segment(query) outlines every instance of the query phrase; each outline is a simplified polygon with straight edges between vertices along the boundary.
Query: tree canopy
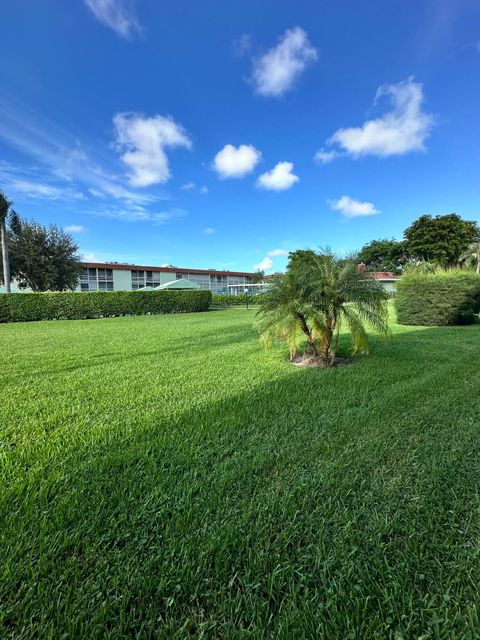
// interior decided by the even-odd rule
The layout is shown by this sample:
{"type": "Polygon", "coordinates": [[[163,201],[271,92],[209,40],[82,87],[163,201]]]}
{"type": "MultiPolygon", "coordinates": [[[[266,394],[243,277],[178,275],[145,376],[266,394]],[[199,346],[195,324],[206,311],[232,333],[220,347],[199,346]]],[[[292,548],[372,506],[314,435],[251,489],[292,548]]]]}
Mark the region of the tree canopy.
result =
{"type": "Polygon", "coordinates": [[[80,258],[77,245],[71,236],[62,229],[56,225],[44,226],[36,222],[25,220],[15,215],[10,217],[7,238],[10,260],[11,277],[17,281],[20,288],[29,288],[37,292],[50,290],[55,291],[74,290],[78,282],[80,258]]]}
{"type": "Polygon", "coordinates": [[[393,239],[380,239],[378,240],[373,240],[362,247],[357,257],[359,263],[365,264],[368,271],[374,271],[391,272],[397,274],[401,273],[404,266],[408,260],[405,243],[402,241],[397,241],[393,239]]]}
{"type": "Polygon", "coordinates": [[[470,245],[480,242],[480,226],[474,221],[465,220],[457,214],[453,213],[439,216],[422,215],[409,226],[404,232],[404,239],[400,241],[392,239],[382,239],[374,240],[364,245],[358,254],[358,261],[365,264],[368,271],[390,271],[394,273],[402,273],[407,265],[418,262],[429,262],[442,267],[449,267],[457,265],[470,245]]]}
{"type": "Polygon", "coordinates": [[[460,257],[467,249],[469,245],[480,240],[480,228],[475,221],[465,220],[455,213],[440,215],[434,217],[430,215],[422,215],[405,230],[404,235],[408,253],[415,260],[429,261],[444,267],[450,267],[458,264],[460,257]]]}

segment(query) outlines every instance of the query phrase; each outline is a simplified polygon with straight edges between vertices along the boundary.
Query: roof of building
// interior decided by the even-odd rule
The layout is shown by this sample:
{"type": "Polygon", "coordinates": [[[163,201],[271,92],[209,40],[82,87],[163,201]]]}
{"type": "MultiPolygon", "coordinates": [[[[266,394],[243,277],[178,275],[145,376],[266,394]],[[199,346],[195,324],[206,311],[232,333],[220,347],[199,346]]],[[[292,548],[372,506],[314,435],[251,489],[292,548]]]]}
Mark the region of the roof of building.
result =
{"type": "Polygon", "coordinates": [[[199,289],[202,287],[197,283],[185,278],[172,281],[155,287],[156,290],[175,289],[199,289]]]}
{"type": "Polygon", "coordinates": [[[119,270],[140,270],[160,272],[181,273],[189,273],[202,275],[219,275],[242,276],[253,276],[252,272],[206,269],[197,269],[179,268],[172,266],[165,267],[140,265],[112,262],[108,263],[92,262],[81,262],[79,263],[82,267],[93,268],[105,268],[119,270]]]}
{"type": "Polygon", "coordinates": [[[390,272],[372,272],[371,274],[374,279],[381,280],[390,280],[394,281],[399,280],[401,276],[395,275],[394,273],[390,272]]]}

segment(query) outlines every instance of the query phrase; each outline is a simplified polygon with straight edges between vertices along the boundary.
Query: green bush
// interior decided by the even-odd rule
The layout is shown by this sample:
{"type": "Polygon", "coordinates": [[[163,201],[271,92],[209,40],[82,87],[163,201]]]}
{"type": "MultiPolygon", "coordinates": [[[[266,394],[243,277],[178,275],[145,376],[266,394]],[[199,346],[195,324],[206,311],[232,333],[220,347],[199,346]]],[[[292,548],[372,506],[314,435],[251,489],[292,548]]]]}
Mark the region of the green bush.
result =
{"type": "Polygon", "coordinates": [[[219,305],[244,305],[248,304],[255,305],[260,304],[260,298],[261,294],[241,294],[237,295],[219,294],[213,294],[212,299],[212,304],[219,305]]]}
{"type": "Polygon", "coordinates": [[[480,310],[480,275],[471,272],[456,269],[448,271],[438,270],[433,273],[423,273],[413,272],[405,274],[397,284],[395,302],[398,322],[402,324],[436,326],[466,324],[473,323],[480,310]]]}
{"type": "Polygon", "coordinates": [[[170,291],[125,291],[103,292],[57,292],[0,294],[0,322],[14,322],[61,319],[80,319],[134,315],[195,312],[208,310],[211,302],[211,292],[207,290],[183,291],[170,291]]]}

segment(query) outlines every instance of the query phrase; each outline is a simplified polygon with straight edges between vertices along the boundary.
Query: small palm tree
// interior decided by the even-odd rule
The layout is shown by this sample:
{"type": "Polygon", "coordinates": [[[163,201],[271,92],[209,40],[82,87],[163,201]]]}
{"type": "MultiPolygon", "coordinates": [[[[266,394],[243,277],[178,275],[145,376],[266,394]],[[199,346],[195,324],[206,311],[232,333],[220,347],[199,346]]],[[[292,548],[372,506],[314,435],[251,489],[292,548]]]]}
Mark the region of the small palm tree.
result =
{"type": "Polygon", "coordinates": [[[295,279],[288,277],[278,277],[272,287],[261,296],[261,309],[257,314],[256,325],[260,333],[260,340],[265,348],[270,348],[274,341],[279,340],[285,342],[288,346],[291,360],[297,355],[297,351],[306,339],[309,352],[313,355],[318,356],[317,349],[313,335],[307,319],[311,312],[311,308],[302,301],[298,284],[295,279]]]}
{"type": "Polygon", "coordinates": [[[471,267],[475,268],[476,273],[480,275],[480,242],[475,242],[470,245],[462,254],[460,257],[460,263],[467,267],[471,267]]]}
{"type": "Polygon", "coordinates": [[[366,323],[382,334],[388,334],[388,296],[381,286],[367,272],[358,269],[354,261],[341,260],[327,250],[322,252],[304,251],[291,255],[287,273],[262,300],[258,324],[262,342],[267,348],[275,338],[287,342],[291,357],[296,353],[302,338],[306,338],[309,353],[320,358],[323,365],[329,367],[334,365],[337,353],[341,328],[346,325],[353,339],[352,355],[358,353],[368,353],[368,339],[366,323]]]}
{"type": "Polygon", "coordinates": [[[3,279],[6,293],[10,293],[11,289],[10,282],[10,269],[7,239],[6,222],[10,209],[12,203],[7,198],[4,193],[0,190],[0,238],[2,255],[3,275],[3,279]]]}

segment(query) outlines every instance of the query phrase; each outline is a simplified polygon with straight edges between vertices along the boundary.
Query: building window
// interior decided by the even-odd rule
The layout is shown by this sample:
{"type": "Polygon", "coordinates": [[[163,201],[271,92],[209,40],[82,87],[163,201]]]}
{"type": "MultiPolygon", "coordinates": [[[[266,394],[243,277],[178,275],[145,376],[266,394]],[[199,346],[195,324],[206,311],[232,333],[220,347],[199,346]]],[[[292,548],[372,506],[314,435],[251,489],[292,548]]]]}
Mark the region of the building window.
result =
{"type": "Polygon", "coordinates": [[[146,286],[153,287],[160,285],[160,272],[155,271],[135,270],[131,270],[132,288],[133,290],[137,290],[142,288],[146,286]]]}
{"type": "Polygon", "coordinates": [[[181,273],[176,273],[176,280],[183,279],[183,274],[181,273]]]}
{"type": "Polygon", "coordinates": [[[113,276],[113,269],[95,268],[83,268],[80,274],[80,287],[81,291],[95,291],[99,290],[104,291],[114,291],[113,276]]]}
{"type": "Polygon", "coordinates": [[[105,269],[98,269],[98,289],[101,291],[114,291],[113,276],[113,270],[107,268],[105,269]]]}
{"type": "Polygon", "coordinates": [[[188,277],[188,279],[198,284],[199,284],[202,289],[207,289],[207,291],[210,287],[210,284],[209,275],[205,274],[201,274],[189,273],[187,277],[188,277]]]}

